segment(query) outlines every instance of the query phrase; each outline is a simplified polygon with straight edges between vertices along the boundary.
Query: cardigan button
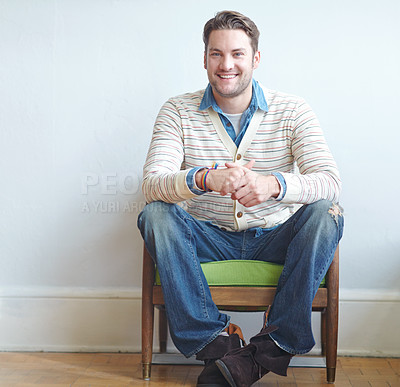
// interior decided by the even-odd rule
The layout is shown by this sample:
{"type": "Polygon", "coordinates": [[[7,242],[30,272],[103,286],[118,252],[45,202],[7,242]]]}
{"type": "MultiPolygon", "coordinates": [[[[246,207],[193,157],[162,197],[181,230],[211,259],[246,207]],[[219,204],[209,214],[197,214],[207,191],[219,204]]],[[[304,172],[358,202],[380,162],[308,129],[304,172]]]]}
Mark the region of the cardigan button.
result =
{"type": "Polygon", "coordinates": [[[240,155],[239,153],[236,157],[237,160],[240,160],[242,157],[241,153],[240,155]]]}
{"type": "Polygon", "coordinates": [[[238,212],[237,215],[238,218],[240,218],[244,215],[243,214],[242,212],[238,212]]]}

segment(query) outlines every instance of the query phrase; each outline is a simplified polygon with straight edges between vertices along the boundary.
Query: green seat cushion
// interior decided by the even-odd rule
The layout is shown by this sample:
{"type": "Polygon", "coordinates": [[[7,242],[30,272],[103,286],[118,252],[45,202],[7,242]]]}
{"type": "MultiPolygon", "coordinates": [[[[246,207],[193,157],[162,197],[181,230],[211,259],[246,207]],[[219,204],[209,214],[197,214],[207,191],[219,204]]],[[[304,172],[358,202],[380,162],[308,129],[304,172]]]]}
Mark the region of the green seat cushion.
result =
{"type": "MultiPolygon", "coordinates": [[[[248,286],[273,287],[277,286],[278,281],[283,268],[283,265],[260,261],[250,260],[227,260],[225,261],[218,261],[205,263],[201,264],[202,269],[209,285],[212,286],[248,286]]],[[[156,284],[160,286],[160,280],[158,272],[156,270],[156,284]]],[[[321,286],[325,286],[325,279],[321,282],[321,286]]]]}

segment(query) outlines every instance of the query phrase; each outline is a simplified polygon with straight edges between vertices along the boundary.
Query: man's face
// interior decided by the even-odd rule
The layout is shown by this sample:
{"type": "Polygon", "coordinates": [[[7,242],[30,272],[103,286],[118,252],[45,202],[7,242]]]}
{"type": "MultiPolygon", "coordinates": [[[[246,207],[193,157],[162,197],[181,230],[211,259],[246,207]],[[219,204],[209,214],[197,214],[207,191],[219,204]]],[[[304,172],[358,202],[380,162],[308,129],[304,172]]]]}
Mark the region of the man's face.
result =
{"type": "Polygon", "coordinates": [[[250,43],[250,39],[242,29],[235,30],[216,30],[212,31],[209,37],[208,47],[204,57],[204,66],[207,71],[208,78],[214,92],[225,98],[232,98],[252,89],[251,81],[254,69],[258,67],[260,59],[260,52],[254,54],[250,43]]]}

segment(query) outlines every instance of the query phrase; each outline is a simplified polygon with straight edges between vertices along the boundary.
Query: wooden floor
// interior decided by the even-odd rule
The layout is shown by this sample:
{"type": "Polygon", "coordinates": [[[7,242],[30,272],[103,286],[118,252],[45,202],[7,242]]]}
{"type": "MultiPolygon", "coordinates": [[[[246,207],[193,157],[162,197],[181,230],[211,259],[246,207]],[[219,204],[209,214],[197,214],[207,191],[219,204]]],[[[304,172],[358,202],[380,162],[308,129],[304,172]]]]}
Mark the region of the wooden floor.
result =
{"type": "MultiPolygon", "coordinates": [[[[120,387],[129,386],[195,386],[197,377],[203,367],[197,366],[153,365],[152,370],[152,379],[149,383],[141,380],[141,356],[137,354],[88,354],[44,353],[0,353],[0,387],[33,386],[92,386],[116,386],[120,387]]],[[[359,387],[400,387],[400,359],[380,358],[352,358],[340,357],[338,361],[337,375],[335,386],[342,387],[348,386],[359,387]]],[[[259,387],[298,386],[326,386],[325,379],[325,369],[315,368],[289,368],[287,377],[282,377],[272,374],[268,374],[260,381],[254,385],[259,387]]]]}

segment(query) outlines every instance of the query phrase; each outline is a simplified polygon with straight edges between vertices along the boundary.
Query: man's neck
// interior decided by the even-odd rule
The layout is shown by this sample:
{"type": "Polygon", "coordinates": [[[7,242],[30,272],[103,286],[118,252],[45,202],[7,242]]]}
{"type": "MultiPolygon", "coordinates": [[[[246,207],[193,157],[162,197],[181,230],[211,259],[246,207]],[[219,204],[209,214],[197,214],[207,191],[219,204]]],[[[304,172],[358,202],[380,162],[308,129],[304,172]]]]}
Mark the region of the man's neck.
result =
{"type": "Polygon", "coordinates": [[[243,93],[235,97],[224,97],[220,95],[212,89],[213,95],[216,102],[223,112],[227,114],[236,114],[243,113],[247,109],[250,104],[252,96],[252,86],[243,93]]]}

